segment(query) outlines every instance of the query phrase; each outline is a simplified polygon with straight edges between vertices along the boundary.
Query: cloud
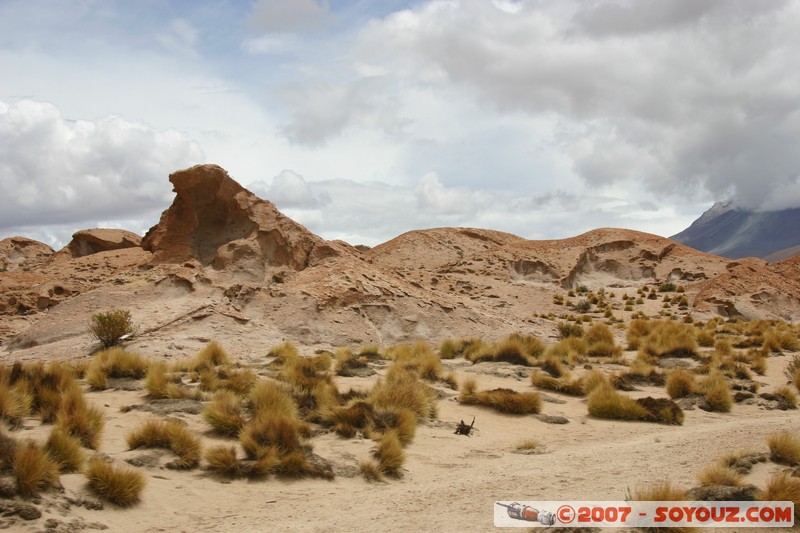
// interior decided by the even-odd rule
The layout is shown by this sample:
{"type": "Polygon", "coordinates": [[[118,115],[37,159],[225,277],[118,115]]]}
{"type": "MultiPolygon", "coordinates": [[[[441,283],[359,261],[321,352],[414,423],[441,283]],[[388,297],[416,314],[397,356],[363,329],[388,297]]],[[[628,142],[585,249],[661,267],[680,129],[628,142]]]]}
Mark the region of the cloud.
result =
{"type": "Polygon", "coordinates": [[[290,118],[281,128],[282,134],[293,143],[313,147],[319,147],[353,127],[359,127],[379,130],[391,136],[400,136],[406,121],[397,115],[397,102],[386,86],[387,78],[377,77],[367,77],[352,82],[297,84],[291,85],[281,92],[280,96],[290,113],[290,118]]]}
{"type": "Polygon", "coordinates": [[[800,85],[800,74],[792,59],[800,54],[800,2],[700,0],[541,3],[526,0],[513,4],[455,0],[427,2],[371,23],[360,33],[360,64],[379,64],[409,85],[413,83],[439,91],[455,87],[501,114],[552,117],[559,122],[557,138],[549,150],[561,150],[573,160],[572,168],[591,187],[638,181],[645,183],[650,195],[677,199],[689,192],[710,200],[732,195],[740,206],[766,210],[778,204],[769,198],[794,192],[800,164],[800,151],[793,148],[800,133],[800,93],[790,88],[800,85]]]}
{"type": "Polygon", "coordinates": [[[253,5],[248,18],[251,25],[255,28],[265,31],[283,33],[318,29],[331,20],[330,6],[327,0],[319,2],[312,0],[257,0],[253,5]]]}
{"type": "Polygon", "coordinates": [[[3,199],[3,208],[0,212],[0,232],[7,233],[10,228],[30,226],[91,225],[100,220],[132,219],[168,206],[172,197],[167,176],[171,172],[203,161],[203,154],[199,146],[184,134],[174,130],[159,131],[142,124],[111,116],[94,121],[76,121],[64,119],[57,107],[47,103],[24,100],[9,105],[0,101],[0,195],[3,199]]]}
{"type": "Polygon", "coordinates": [[[429,173],[421,178],[415,190],[418,206],[423,210],[436,215],[462,215],[470,212],[473,208],[469,191],[465,188],[445,188],[435,173],[429,173]]]}
{"type": "Polygon", "coordinates": [[[244,41],[242,48],[251,55],[283,54],[295,51],[300,47],[300,41],[297,35],[293,33],[270,33],[257,37],[249,38],[244,41]]]}
{"type": "Polygon", "coordinates": [[[279,208],[310,209],[325,205],[327,198],[323,195],[319,196],[314,194],[310,186],[302,176],[291,170],[284,170],[273,178],[271,184],[267,185],[264,181],[251,182],[247,187],[255,194],[276,204],[279,208]]]}

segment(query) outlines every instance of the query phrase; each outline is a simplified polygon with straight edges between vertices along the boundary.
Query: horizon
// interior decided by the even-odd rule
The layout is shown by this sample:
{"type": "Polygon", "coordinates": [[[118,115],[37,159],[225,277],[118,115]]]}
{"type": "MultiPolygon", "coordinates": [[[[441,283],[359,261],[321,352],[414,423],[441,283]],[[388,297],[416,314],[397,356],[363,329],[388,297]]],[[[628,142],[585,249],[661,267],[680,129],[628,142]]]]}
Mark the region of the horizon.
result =
{"type": "Polygon", "coordinates": [[[606,226],[671,236],[685,229],[716,201],[731,201],[746,209],[768,211],[800,206],[800,154],[791,148],[800,131],[793,57],[800,53],[800,2],[648,1],[579,2],[396,0],[198,1],[188,10],[175,3],[69,0],[56,7],[42,0],[11,0],[0,5],[0,66],[5,74],[0,94],[0,238],[25,235],[59,249],[77,230],[101,227],[124,229],[143,235],[173,200],[168,173],[200,163],[218,163],[238,182],[323,238],[373,246],[409,231],[439,227],[472,227],[502,231],[533,240],[566,238],[606,226]]]}

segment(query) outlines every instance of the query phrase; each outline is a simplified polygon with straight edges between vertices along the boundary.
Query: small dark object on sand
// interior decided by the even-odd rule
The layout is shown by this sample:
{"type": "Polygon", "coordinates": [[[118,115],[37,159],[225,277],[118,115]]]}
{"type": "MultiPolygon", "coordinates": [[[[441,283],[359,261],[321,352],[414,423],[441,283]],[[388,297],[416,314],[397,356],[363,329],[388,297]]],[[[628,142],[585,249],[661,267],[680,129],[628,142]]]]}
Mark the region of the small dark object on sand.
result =
{"type": "Polygon", "coordinates": [[[461,420],[456,429],[455,434],[462,435],[471,436],[471,433],[474,427],[475,417],[473,417],[472,423],[469,425],[465,424],[463,420],[461,420]]]}

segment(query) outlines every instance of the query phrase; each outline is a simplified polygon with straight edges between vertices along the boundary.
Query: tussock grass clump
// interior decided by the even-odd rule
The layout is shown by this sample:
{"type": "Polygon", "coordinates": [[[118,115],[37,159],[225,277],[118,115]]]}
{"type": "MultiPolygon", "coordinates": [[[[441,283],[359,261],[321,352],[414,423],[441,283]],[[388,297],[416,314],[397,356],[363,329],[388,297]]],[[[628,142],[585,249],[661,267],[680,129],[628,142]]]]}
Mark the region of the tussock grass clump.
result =
{"type": "Polygon", "coordinates": [[[218,445],[207,449],[204,455],[204,458],[207,464],[207,469],[215,473],[229,477],[238,477],[242,472],[237,456],[236,446],[218,445]]]}
{"type": "Polygon", "coordinates": [[[548,353],[543,362],[540,368],[553,377],[558,378],[562,377],[566,372],[566,370],[560,360],[552,353],[548,353]]]}
{"type": "Polygon", "coordinates": [[[250,408],[254,416],[262,413],[266,413],[294,418],[298,417],[298,410],[295,401],[287,390],[277,383],[265,380],[260,380],[255,386],[251,392],[249,398],[249,402],[250,408]]]}
{"type": "Polygon", "coordinates": [[[597,387],[603,384],[610,384],[608,377],[605,373],[597,369],[593,369],[583,376],[583,385],[582,387],[584,395],[588,395],[597,387]]]}
{"type": "Polygon", "coordinates": [[[646,488],[637,488],[633,497],[633,501],[686,501],[686,491],[674,486],[670,481],[665,481],[646,488]]]}
{"type": "Polygon", "coordinates": [[[377,382],[370,393],[369,400],[375,408],[390,409],[408,409],[416,414],[418,420],[422,420],[435,418],[437,413],[437,397],[435,391],[423,383],[419,382],[415,375],[405,372],[397,372],[393,374],[388,374],[385,380],[377,382]]]}
{"type": "Polygon", "coordinates": [[[649,356],[658,358],[663,357],[691,357],[696,355],[697,344],[694,333],[694,328],[690,325],[675,321],[659,321],[652,324],[652,329],[643,342],[641,349],[643,353],[649,356]]]}
{"type": "Polygon", "coordinates": [[[452,359],[461,353],[463,345],[462,343],[461,347],[455,340],[451,339],[445,339],[441,341],[439,348],[439,357],[442,359],[452,359]]]}
{"type": "Polygon", "coordinates": [[[127,377],[137,379],[144,377],[148,368],[149,362],[136,353],[126,351],[119,347],[113,347],[100,352],[94,356],[88,367],[86,374],[86,380],[94,390],[106,390],[108,378],[120,378],[127,377]]]}
{"type": "Polygon", "coordinates": [[[202,412],[203,419],[217,432],[222,435],[232,437],[237,436],[244,425],[246,421],[241,410],[241,402],[240,398],[230,391],[222,390],[216,392],[211,402],[205,405],[202,412]]]}
{"type": "Polygon", "coordinates": [[[383,476],[380,465],[375,459],[361,459],[358,463],[358,468],[364,479],[370,482],[376,482],[383,481],[383,476]]]}
{"type": "Polygon", "coordinates": [[[578,324],[567,322],[562,322],[557,325],[560,339],[564,339],[574,337],[580,338],[583,336],[584,332],[583,328],[578,324]]]}
{"type": "Polygon", "coordinates": [[[697,329],[695,333],[696,341],[699,346],[708,348],[714,346],[716,338],[713,331],[709,331],[708,329],[697,329]]]}
{"type": "Polygon", "coordinates": [[[598,418],[626,420],[642,420],[648,416],[648,411],[634,400],[629,397],[618,393],[609,383],[601,383],[589,394],[587,402],[588,411],[590,415],[598,418]]]}
{"type": "Polygon", "coordinates": [[[130,311],[122,309],[118,309],[92,315],[90,322],[90,331],[92,335],[100,341],[105,348],[109,348],[118,344],[125,335],[132,335],[136,329],[133,323],[130,311]]]}
{"type": "Polygon", "coordinates": [[[248,368],[228,370],[220,366],[217,373],[218,380],[217,387],[223,389],[242,395],[246,395],[254,386],[257,382],[258,378],[253,370],[248,368]]]}
{"type": "Polygon", "coordinates": [[[798,399],[797,401],[797,396],[793,390],[786,386],[784,386],[775,390],[774,393],[776,395],[782,397],[784,405],[790,409],[797,409],[798,399]]]}
{"type": "Polygon", "coordinates": [[[389,430],[379,440],[374,455],[378,463],[381,473],[388,476],[397,478],[402,477],[402,468],[405,461],[405,454],[400,439],[395,431],[389,430]]]}
{"type": "Polygon", "coordinates": [[[336,353],[334,372],[337,375],[348,377],[351,376],[356,375],[356,371],[359,369],[367,368],[369,360],[367,357],[360,355],[355,355],[349,348],[339,348],[336,353]]]}
{"type": "Polygon", "coordinates": [[[800,478],[792,477],[786,472],[781,473],[777,473],[771,477],[767,484],[767,486],[762,498],[763,501],[790,501],[794,503],[795,524],[800,518],[800,478]]]}
{"type": "Polygon", "coordinates": [[[146,484],[146,479],[140,472],[126,467],[116,467],[104,461],[98,457],[93,457],[88,463],[85,474],[89,482],[89,487],[95,494],[111,503],[124,507],[138,503],[140,495],[146,484]]]}
{"type": "Polygon", "coordinates": [[[627,333],[627,346],[629,350],[638,350],[641,345],[642,339],[647,336],[652,328],[652,321],[641,319],[632,319],[629,325],[627,333]]]}
{"type": "Polygon", "coordinates": [[[180,373],[168,373],[166,363],[162,361],[154,361],[149,364],[145,381],[145,388],[148,398],[153,399],[174,399],[191,398],[202,399],[202,393],[187,386],[182,384],[180,373]]]}
{"type": "MultiPolygon", "coordinates": [[[[637,488],[632,497],[632,501],[687,501],[687,496],[686,491],[677,487],[667,480],[645,488],[637,488]]],[[[697,528],[685,527],[673,527],[666,530],[678,533],[692,533],[697,531],[697,528]]],[[[658,533],[665,531],[663,528],[652,527],[650,528],[640,528],[640,530],[649,533],[658,533]]]]}
{"type": "Polygon", "coordinates": [[[794,354],[792,359],[784,370],[784,374],[789,381],[793,383],[796,388],[800,389],[800,355],[794,354]]]}
{"type": "Polygon", "coordinates": [[[720,372],[711,372],[702,382],[700,386],[700,390],[703,394],[707,403],[713,411],[724,412],[729,412],[733,404],[733,399],[728,381],[725,378],[720,372]]]}
{"type": "Polygon", "coordinates": [[[488,346],[484,344],[474,342],[464,350],[464,357],[473,363],[484,362],[507,362],[527,366],[532,366],[536,363],[536,359],[543,353],[545,348],[541,341],[536,336],[517,333],[510,335],[494,346],[488,346]]]}
{"type": "Polygon", "coordinates": [[[477,384],[472,378],[463,382],[459,400],[462,404],[486,406],[500,412],[512,414],[538,414],[541,410],[542,403],[541,396],[536,393],[521,393],[508,389],[501,388],[483,391],[477,391],[477,384]]]}
{"type": "Polygon", "coordinates": [[[768,444],[770,451],[770,459],[776,463],[787,464],[791,466],[800,465],[800,439],[794,436],[787,431],[783,431],[772,435],[768,439],[768,444]]]}
{"type": "Polygon", "coordinates": [[[553,356],[562,361],[566,361],[573,365],[585,361],[585,357],[588,352],[588,344],[582,338],[576,337],[567,337],[550,346],[546,353],[553,356]]]}
{"type": "Polygon", "coordinates": [[[436,381],[442,377],[444,370],[440,359],[426,343],[418,342],[412,346],[406,345],[398,345],[390,348],[389,353],[396,362],[390,367],[389,372],[405,371],[414,373],[421,378],[431,381],[436,381]]]}
{"type": "Polygon", "coordinates": [[[529,439],[524,439],[515,443],[514,448],[517,451],[531,450],[535,450],[540,447],[540,443],[534,439],[528,438],[529,439]]]}
{"type": "Polygon", "coordinates": [[[102,409],[87,403],[77,383],[73,383],[73,385],[63,392],[61,404],[56,419],[56,426],[62,429],[68,434],[78,438],[85,447],[95,450],[99,445],[100,439],[105,422],[105,416],[102,409]]]}
{"type": "Polygon", "coordinates": [[[666,392],[672,399],[685,397],[694,393],[697,388],[696,380],[694,374],[684,369],[675,369],[668,373],[666,381],[666,392]]]}
{"type": "Polygon", "coordinates": [[[312,462],[306,454],[302,450],[297,450],[285,454],[279,457],[277,464],[274,469],[277,474],[289,477],[318,477],[326,479],[334,479],[334,474],[330,465],[326,463],[312,462]]]}
{"type": "Polygon", "coordinates": [[[646,397],[637,399],[636,398],[635,402],[646,409],[648,413],[642,420],[670,425],[682,425],[684,418],[684,413],[676,403],[671,400],[664,398],[658,398],[646,397]]]}
{"type": "Polygon", "coordinates": [[[594,323],[584,334],[583,339],[588,345],[587,353],[590,357],[603,358],[611,358],[618,357],[622,352],[622,348],[616,345],[613,334],[608,326],[602,323],[594,323]]]}
{"type": "Polygon", "coordinates": [[[581,378],[574,379],[567,375],[557,378],[536,372],[532,372],[530,376],[532,385],[543,390],[548,390],[574,396],[584,396],[584,392],[583,388],[584,384],[581,378]]]}
{"type": "Polygon", "coordinates": [[[273,368],[283,366],[288,361],[300,357],[300,354],[297,348],[291,343],[287,341],[271,348],[267,355],[269,357],[274,357],[274,360],[270,364],[273,368]]]}
{"type": "Polygon", "coordinates": [[[13,426],[19,426],[25,417],[30,413],[33,399],[31,394],[19,389],[19,388],[10,386],[7,382],[0,381],[0,418],[3,418],[13,426]]]}
{"type": "Polygon", "coordinates": [[[85,460],[85,455],[82,449],[80,441],[76,438],[69,435],[59,428],[53,428],[49,436],[44,448],[46,452],[57,464],[61,472],[78,472],[82,467],[85,460]]]}
{"type": "Polygon", "coordinates": [[[177,421],[169,421],[149,420],[128,434],[126,440],[130,449],[143,448],[165,448],[170,450],[178,456],[178,460],[174,463],[177,468],[188,469],[196,467],[199,463],[202,449],[200,439],[195,435],[184,425],[177,421]]]}
{"type": "Polygon", "coordinates": [[[13,473],[16,479],[18,493],[27,496],[36,495],[41,491],[58,484],[58,464],[51,459],[44,449],[34,442],[28,441],[16,445],[13,456],[13,473]]]}
{"type": "Polygon", "coordinates": [[[703,469],[696,477],[702,486],[712,485],[739,486],[743,483],[743,476],[725,464],[713,463],[703,469]]]}
{"type": "Polygon", "coordinates": [[[239,435],[240,443],[249,459],[261,459],[270,448],[276,448],[282,455],[292,451],[301,450],[301,435],[308,432],[308,428],[300,420],[281,415],[264,413],[260,413],[245,425],[239,435]]]}
{"type": "Polygon", "coordinates": [[[196,371],[206,368],[212,368],[217,366],[230,364],[230,359],[227,353],[217,341],[210,341],[205,347],[201,349],[189,363],[189,369],[196,371]]]}

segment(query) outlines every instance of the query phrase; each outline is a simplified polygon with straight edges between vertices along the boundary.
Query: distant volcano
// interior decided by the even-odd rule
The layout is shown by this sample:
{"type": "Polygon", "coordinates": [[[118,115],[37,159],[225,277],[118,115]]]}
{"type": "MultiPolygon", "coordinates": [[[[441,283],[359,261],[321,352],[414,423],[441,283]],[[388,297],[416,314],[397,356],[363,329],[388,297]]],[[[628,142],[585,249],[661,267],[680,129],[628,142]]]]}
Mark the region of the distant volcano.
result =
{"type": "Polygon", "coordinates": [[[766,212],[755,212],[735,207],[729,202],[717,202],[686,229],[670,238],[701,251],[733,259],[745,257],[757,257],[766,259],[772,262],[791,257],[800,253],[800,208],[796,208],[766,212]]]}

